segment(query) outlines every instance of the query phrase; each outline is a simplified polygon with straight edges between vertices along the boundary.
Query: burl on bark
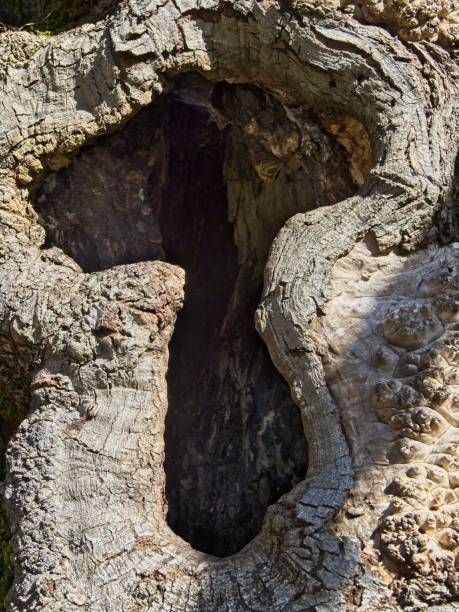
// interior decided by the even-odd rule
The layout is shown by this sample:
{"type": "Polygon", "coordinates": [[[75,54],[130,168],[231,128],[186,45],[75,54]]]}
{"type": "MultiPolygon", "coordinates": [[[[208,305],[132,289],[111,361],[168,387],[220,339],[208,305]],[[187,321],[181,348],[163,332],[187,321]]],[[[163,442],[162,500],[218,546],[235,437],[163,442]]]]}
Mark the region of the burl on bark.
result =
{"type": "Polygon", "coordinates": [[[8,610],[260,610],[453,610],[459,603],[459,272],[456,158],[459,138],[459,112],[457,55],[459,7],[456,1],[367,0],[360,2],[281,0],[121,0],[104,19],[51,37],[9,29],[0,35],[0,378],[3,391],[28,410],[7,448],[2,497],[10,525],[14,577],[5,603],[8,610]]]}

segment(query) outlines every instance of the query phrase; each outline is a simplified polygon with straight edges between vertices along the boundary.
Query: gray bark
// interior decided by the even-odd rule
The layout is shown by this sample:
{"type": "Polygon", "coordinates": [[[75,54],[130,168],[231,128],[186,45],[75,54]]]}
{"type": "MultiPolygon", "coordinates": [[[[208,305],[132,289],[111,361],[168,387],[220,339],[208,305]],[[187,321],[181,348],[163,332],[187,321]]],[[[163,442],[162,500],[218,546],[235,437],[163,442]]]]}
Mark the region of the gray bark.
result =
{"type": "MultiPolygon", "coordinates": [[[[8,447],[4,497],[12,525],[16,575],[9,599],[10,610],[246,610],[346,610],[451,609],[458,597],[455,384],[455,318],[458,286],[456,246],[441,246],[454,238],[454,175],[458,141],[458,94],[452,30],[434,42],[416,42],[389,15],[387,22],[407,43],[380,27],[365,25],[330,3],[181,0],[163,2],[129,0],[110,19],[47,39],[9,34],[2,44],[13,59],[19,46],[25,55],[2,66],[0,150],[0,326],[2,371],[6,381],[26,380],[31,394],[30,412],[8,447]],[[320,208],[301,200],[304,186],[289,200],[297,202],[270,247],[256,325],[299,410],[308,451],[307,476],[267,509],[259,533],[238,553],[222,559],[198,551],[172,531],[166,521],[164,450],[169,342],[183,299],[184,273],[178,266],[157,260],[123,265],[109,252],[108,270],[84,271],[76,261],[87,252],[61,239],[60,247],[44,248],[45,226],[51,236],[50,222],[38,217],[36,191],[47,175],[72,163],[69,172],[79,172],[74,157],[83,146],[124,127],[128,120],[173,88],[178,74],[199,73],[212,83],[248,84],[267,93],[284,111],[271,109],[272,127],[225,114],[215,120],[231,122],[236,144],[243,140],[246,159],[267,189],[261,202],[246,184],[243,192],[256,203],[235,212],[238,255],[254,250],[254,266],[261,270],[270,240],[287,209],[280,207],[277,223],[249,218],[285,193],[287,164],[323,165],[312,177],[322,182],[320,208]],[[301,144],[285,148],[293,126],[301,144]],[[357,195],[348,197],[353,178],[357,195]],[[270,226],[257,234],[258,223],[270,226]]],[[[56,236],[70,226],[58,192],[52,211],[56,236]]],[[[236,146],[236,155],[224,171],[237,189],[245,159],[236,146]]]]}

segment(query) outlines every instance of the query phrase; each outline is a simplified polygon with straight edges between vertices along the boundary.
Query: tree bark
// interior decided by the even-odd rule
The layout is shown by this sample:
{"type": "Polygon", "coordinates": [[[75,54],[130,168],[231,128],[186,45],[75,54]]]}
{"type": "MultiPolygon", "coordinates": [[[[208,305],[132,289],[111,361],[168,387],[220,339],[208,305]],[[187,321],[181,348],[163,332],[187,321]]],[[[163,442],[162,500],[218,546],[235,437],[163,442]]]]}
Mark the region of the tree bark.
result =
{"type": "MultiPolygon", "coordinates": [[[[0,356],[2,383],[30,395],[30,411],[8,445],[4,501],[11,523],[15,576],[7,601],[10,610],[347,610],[452,609],[459,598],[457,468],[457,309],[459,289],[455,168],[458,145],[458,89],[454,50],[458,35],[454,2],[427,8],[422,2],[410,16],[391,2],[343,3],[200,0],[127,0],[109,18],[45,40],[38,35],[6,32],[0,39],[7,60],[1,64],[0,101],[0,356]],[[261,411],[266,420],[244,427],[247,454],[234,445],[230,469],[220,457],[219,474],[227,482],[225,507],[247,507],[255,536],[237,553],[228,545],[202,552],[193,533],[184,540],[168,524],[164,459],[166,414],[173,406],[166,376],[173,329],[189,293],[180,263],[163,261],[168,239],[149,240],[168,227],[173,242],[176,216],[164,221],[179,193],[165,169],[174,167],[164,151],[174,151],[162,114],[137,162],[135,138],[131,155],[116,167],[117,133],[125,134],[120,150],[125,151],[134,120],[143,128],[142,110],[170,95],[202,110],[227,134],[224,175],[229,217],[233,221],[236,268],[217,267],[230,304],[220,312],[230,331],[208,349],[226,347],[216,386],[229,413],[250,415],[254,405],[243,393],[259,390],[258,368],[242,366],[242,355],[261,355],[250,325],[230,326],[245,314],[240,301],[264,281],[254,322],[276,368],[288,384],[295,407],[290,406],[267,356],[260,357],[270,382],[261,411]],[[270,463],[293,487],[273,503],[274,487],[262,494],[260,462],[252,461],[254,449],[265,459],[272,444],[289,436],[296,447],[270,463]],[[133,206],[138,185],[151,187],[157,213],[136,227],[141,210],[133,206]],[[82,195],[85,181],[94,184],[101,186],[89,205],[82,195]],[[304,440],[295,436],[295,409],[300,411],[304,440]],[[306,478],[298,480],[305,446],[308,451],[306,478]],[[256,492],[240,506],[246,483],[256,492]],[[200,92],[179,80],[189,73],[200,92]]],[[[200,455],[188,436],[194,417],[189,415],[184,439],[172,427],[169,440],[176,454],[171,473],[181,472],[174,494],[194,525],[202,507],[192,498],[219,495],[201,479],[197,488],[187,485],[199,466],[192,463],[232,442],[227,419],[216,423],[210,409],[197,420],[204,450],[200,455]]],[[[178,386],[186,379],[194,405],[211,396],[213,387],[195,386],[186,360],[176,370],[171,356],[169,376],[179,371],[178,386]]],[[[192,234],[191,253],[208,243],[194,240],[199,205],[179,231],[192,234]]],[[[207,226],[209,235],[221,230],[218,221],[207,226]]],[[[196,362],[207,348],[196,348],[196,362]]]]}

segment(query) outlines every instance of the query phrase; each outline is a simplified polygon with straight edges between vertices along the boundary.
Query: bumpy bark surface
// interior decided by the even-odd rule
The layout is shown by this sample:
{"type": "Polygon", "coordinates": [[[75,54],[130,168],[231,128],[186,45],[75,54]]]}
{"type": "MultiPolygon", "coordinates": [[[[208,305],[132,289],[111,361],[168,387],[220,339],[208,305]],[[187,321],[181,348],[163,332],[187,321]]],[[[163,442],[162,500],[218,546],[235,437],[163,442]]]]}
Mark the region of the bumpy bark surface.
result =
{"type": "Polygon", "coordinates": [[[396,2],[362,3],[361,12],[329,2],[189,0],[128,0],[107,22],[86,26],[45,41],[27,34],[5,35],[2,44],[11,59],[2,66],[0,152],[0,322],[2,381],[31,393],[30,412],[9,444],[4,496],[11,523],[16,572],[8,603],[10,610],[246,610],[346,610],[451,609],[458,598],[456,479],[456,387],[457,247],[440,245],[454,238],[458,105],[453,36],[405,36],[396,2]],[[203,268],[215,231],[227,255],[210,267],[205,290],[217,282],[220,310],[210,309],[202,325],[220,333],[215,341],[191,351],[201,334],[171,341],[178,312],[210,307],[187,282],[208,274],[203,268]],[[222,490],[221,537],[230,539],[234,509],[245,512],[252,524],[238,542],[212,549],[193,533],[200,511],[212,518],[222,490]],[[262,272],[264,285],[255,320],[274,365],[288,383],[296,407],[292,406],[246,319],[257,303],[262,272]],[[175,100],[174,131],[163,118],[146,129],[146,120],[168,95],[175,100]],[[210,184],[197,166],[191,175],[186,150],[196,143],[195,157],[217,169],[210,184]],[[402,38],[356,20],[377,16],[402,38]],[[288,434],[300,450],[269,454],[288,434]],[[301,482],[301,454],[308,443],[307,474],[301,482]],[[167,503],[185,522],[184,529],[167,513],[167,503]],[[185,73],[200,74],[202,78],[179,85],[185,73]],[[241,551],[225,558],[213,557],[235,551],[260,529],[241,551]],[[294,421],[299,409],[305,442],[294,421]],[[206,367],[216,362],[212,387],[206,367]],[[189,433],[195,413],[198,437],[189,433]],[[203,382],[193,375],[198,360],[203,382]],[[218,486],[203,480],[211,472],[218,486]],[[223,228],[226,213],[234,228],[223,228]],[[226,193],[228,214],[219,198],[226,193]],[[238,417],[245,426],[234,434],[238,417]],[[287,485],[272,486],[282,476],[287,485]]]}

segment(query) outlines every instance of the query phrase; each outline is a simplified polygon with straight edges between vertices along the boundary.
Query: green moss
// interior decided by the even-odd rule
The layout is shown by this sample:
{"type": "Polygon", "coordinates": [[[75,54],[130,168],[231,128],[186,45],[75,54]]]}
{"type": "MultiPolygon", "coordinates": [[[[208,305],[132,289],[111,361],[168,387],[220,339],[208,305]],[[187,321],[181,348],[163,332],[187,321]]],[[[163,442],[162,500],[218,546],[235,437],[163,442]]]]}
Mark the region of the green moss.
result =
{"type": "Polygon", "coordinates": [[[31,17],[34,13],[34,5],[36,4],[36,0],[2,0],[0,7],[0,21],[1,21],[9,25],[20,26],[25,24],[31,17]]]}
{"type": "Polygon", "coordinates": [[[5,450],[10,438],[25,417],[24,402],[23,393],[7,389],[0,389],[0,480],[3,480],[5,476],[5,450]]]}
{"type": "Polygon", "coordinates": [[[6,607],[4,602],[14,576],[14,570],[10,540],[10,533],[7,520],[4,513],[0,508],[0,612],[6,612],[6,607]]]}
{"type": "MultiPolygon", "coordinates": [[[[0,481],[5,478],[5,455],[6,447],[10,438],[20,423],[25,417],[25,412],[24,407],[25,403],[22,395],[9,390],[0,390],[0,481]]],[[[8,590],[12,582],[14,570],[13,565],[10,541],[11,536],[6,515],[0,503],[0,612],[4,612],[5,608],[4,603],[8,590]]]]}
{"type": "Polygon", "coordinates": [[[56,33],[73,27],[85,21],[92,21],[102,18],[112,3],[112,0],[0,0],[0,21],[10,26],[27,28],[26,29],[56,33]]]}

